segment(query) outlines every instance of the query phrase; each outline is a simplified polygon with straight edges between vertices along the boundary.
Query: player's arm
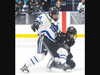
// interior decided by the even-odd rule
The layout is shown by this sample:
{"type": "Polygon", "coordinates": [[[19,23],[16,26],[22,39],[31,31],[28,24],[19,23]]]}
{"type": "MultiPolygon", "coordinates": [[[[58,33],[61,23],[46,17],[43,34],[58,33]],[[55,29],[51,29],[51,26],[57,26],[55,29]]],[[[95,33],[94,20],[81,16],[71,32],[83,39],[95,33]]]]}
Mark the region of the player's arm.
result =
{"type": "Polygon", "coordinates": [[[72,47],[75,43],[75,40],[73,40],[75,39],[71,40],[67,42],[65,42],[65,46],[68,52],[69,53],[67,58],[69,59],[73,58],[73,56],[71,52],[70,51],[71,45],[72,47]]]}
{"type": "Polygon", "coordinates": [[[56,37],[55,36],[55,40],[59,42],[60,43],[62,43],[63,42],[65,37],[66,37],[66,34],[60,31],[56,37]]]}
{"type": "Polygon", "coordinates": [[[39,29],[39,25],[44,23],[41,21],[42,16],[38,16],[33,23],[33,25],[31,27],[34,32],[39,29]]]}
{"type": "Polygon", "coordinates": [[[75,44],[75,40],[71,40],[73,41],[70,41],[66,43],[65,44],[66,48],[67,46],[67,50],[69,54],[67,58],[69,59],[73,58],[73,56],[70,50],[71,46],[73,46],[75,44]]]}

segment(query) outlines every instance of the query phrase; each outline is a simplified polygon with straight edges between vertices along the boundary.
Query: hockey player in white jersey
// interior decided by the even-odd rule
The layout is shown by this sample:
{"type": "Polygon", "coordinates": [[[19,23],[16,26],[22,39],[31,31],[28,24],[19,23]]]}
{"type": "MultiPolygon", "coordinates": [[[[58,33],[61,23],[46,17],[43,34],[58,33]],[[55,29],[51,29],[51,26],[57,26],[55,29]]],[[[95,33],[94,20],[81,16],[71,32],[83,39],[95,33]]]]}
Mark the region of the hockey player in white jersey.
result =
{"type": "MultiPolygon", "coordinates": [[[[59,12],[59,10],[54,6],[52,7],[50,7],[49,10],[49,16],[47,13],[47,16],[44,14],[44,13],[38,16],[31,27],[34,32],[37,30],[38,30],[38,37],[39,35],[38,43],[38,47],[37,45],[38,49],[37,50],[38,54],[29,59],[29,61],[24,64],[24,65],[20,70],[23,72],[29,72],[28,68],[43,60],[44,58],[47,54],[48,51],[54,59],[54,62],[56,58],[57,60],[56,65],[52,66],[54,67],[64,69],[65,69],[68,67],[64,64],[66,64],[67,57],[68,55],[68,51],[64,48],[61,47],[63,46],[56,41],[59,41],[60,40],[59,36],[60,36],[61,31],[58,24],[57,23],[59,12]],[[50,21],[48,20],[49,17],[52,23],[50,23],[50,21]],[[48,16],[48,18],[47,17],[48,16]]],[[[55,65],[55,62],[54,63],[55,65]]]]}
{"type": "Polygon", "coordinates": [[[81,21],[82,25],[85,21],[85,0],[81,0],[83,1],[79,3],[77,7],[78,12],[80,13],[82,18],[81,17],[81,21]]]}
{"type": "Polygon", "coordinates": [[[78,4],[77,9],[79,12],[80,13],[83,11],[85,11],[85,0],[81,0],[83,1],[78,4]]]}

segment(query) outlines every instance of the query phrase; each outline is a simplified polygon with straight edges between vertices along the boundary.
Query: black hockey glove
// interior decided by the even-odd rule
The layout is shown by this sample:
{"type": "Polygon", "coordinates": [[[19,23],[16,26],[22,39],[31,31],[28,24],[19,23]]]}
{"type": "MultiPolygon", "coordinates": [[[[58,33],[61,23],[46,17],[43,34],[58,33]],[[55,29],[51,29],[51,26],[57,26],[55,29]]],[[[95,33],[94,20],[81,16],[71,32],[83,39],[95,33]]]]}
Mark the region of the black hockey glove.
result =
{"type": "Polygon", "coordinates": [[[70,47],[74,45],[75,44],[75,40],[73,39],[72,39],[69,41],[68,42],[66,38],[66,43],[64,43],[70,47]]]}
{"type": "Polygon", "coordinates": [[[37,30],[38,30],[38,28],[40,24],[39,22],[35,21],[31,27],[34,32],[37,30]]]}
{"type": "Polygon", "coordinates": [[[80,14],[83,10],[84,12],[84,8],[80,8],[79,12],[80,14]]]}
{"type": "Polygon", "coordinates": [[[55,40],[61,44],[64,42],[64,38],[66,37],[66,34],[62,32],[59,32],[56,37],[55,40]]]}

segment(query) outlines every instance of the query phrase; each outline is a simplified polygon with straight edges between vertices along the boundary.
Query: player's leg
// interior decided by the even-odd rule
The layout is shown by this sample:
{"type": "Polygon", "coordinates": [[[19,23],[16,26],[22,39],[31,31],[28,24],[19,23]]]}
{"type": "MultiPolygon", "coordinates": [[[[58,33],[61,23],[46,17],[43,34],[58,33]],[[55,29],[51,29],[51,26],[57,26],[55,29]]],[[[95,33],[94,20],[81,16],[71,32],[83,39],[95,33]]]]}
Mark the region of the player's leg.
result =
{"type": "Polygon", "coordinates": [[[50,59],[47,65],[47,69],[50,69],[56,66],[56,62],[57,64],[59,59],[57,58],[59,57],[54,57],[54,59],[50,58],[50,59]]]}
{"type": "Polygon", "coordinates": [[[66,64],[67,57],[68,55],[68,51],[65,49],[61,47],[57,50],[57,52],[59,55],[58,59],[59,58],[57,65],[56,63],[56,68],[58,68],[62,69],[66,71],[67,69],[71,69],[71,67],[66,64]]]}
{"type": "Polygon", "coordinates": [[[83,10],[81,13],[81,24],[84,24],[85,22],[85,12],[83,10]]]}
{"type": "MultiPolygon", "coordinates": [[[[31,61],[31,65],[34,65],[39,62],[43,60],[45,56],[46,54],[47,56],[47,52],[43,44],[44,36],[42,36],[38,39],[38,43],[37,54],[35,55],[31,58],[30,59],[28,63],[26,64],[27,66],[29,62],[30,63],[31,61]]],[[[29,66],[30,66],[30,65],[29,64],[29,66]]]]}
{"type": "Polygon", "coordinates": [[[43,60],[45,56],[45,54],[43,53],[39,54],[37,54],[28,60],[20,70],[25,73],[28,73],[30,71],[27,69],[39,62],[43,60]]]}
{"type": "Polygon", "coordinates": [[[40,40],[44,38],[42,36],[41,39],[39,37],[38,42],[38,49],[37,50],[38,54],[35,55],[27,61],[24,65],[20,70],[24,72],[29,72],[28,68],[36,64],[37,63],[38,63],[43,60],[45,56],[47,53],[47,52],[42,43],[42,40],[40,40]]]}
{"type": "Polygon", "coordinates": [[[59,62],[63,63],[61,64],[65,63],[68,55],[67,49],[66,51],[64,48],[59,48],[57,51],[57,52],[59,55],[59,62]]]}
{"type": "Polygon", "coordinates": [[[66,64],[66,62],[68,54],[67,50],[65,50],[65,49],[60,47],[57,51],[56,48],[53,48],[55,49],[50,52],[53,53],[54,57],[55,57],[53,61],[49,62],[49,67],[47,68],[51,69],[52,67],[61,69],[65,70],[70,69],[72,68],[66,64]],[[55,51],[56,49],[56,52],[53,51],[55,51]],[[54,55],[54,53],[55,53],[55,54],[54,55]]]}
{"type": "MultiPolygon", "coordinates": [[[[52,65],[53,65],[53,67],[56,67],[56,68],[66,69],[67,67],[65,66],[65,63],[66,63],[66,58],[67,58],[68,53],[67,50],[64,49],[64,48],[59,48],[60,46],[58,43],[55,43],[50,40],[47,37],[44,37],[45,38],[45,40],[43,40],[43,43],[45,43],[46,46],[48,47],[48,50],[49,50],[48,52],[50,53],[50,55],[52,55],[53,59],[52,60],[53,61],[49,67],[52,65]],[[58,59],[58,62],[57,62],[58,59]],[[57,58],[55,59],[55,58],[57,58]],[[56,62],[55,61],[56,61],[56,62]],[[59,62],[59,63],[58,63],[59,62]],[[54,64],[55,64],[55,65],[54,64]]],[[[40,51],[41,52],[41,50],[40,51]]],[[[47,66],[48,66],[48,65],[47,66]]]]}
{"type": "Polygon", "coordinates": [[[46,55],[47,55],[47,50],[44,45],[43,42],[44,40],[45,42],[45,40],[44,36],[40,36],[38,42],[37,52],[38,54],[43,53],[46,55]]]}

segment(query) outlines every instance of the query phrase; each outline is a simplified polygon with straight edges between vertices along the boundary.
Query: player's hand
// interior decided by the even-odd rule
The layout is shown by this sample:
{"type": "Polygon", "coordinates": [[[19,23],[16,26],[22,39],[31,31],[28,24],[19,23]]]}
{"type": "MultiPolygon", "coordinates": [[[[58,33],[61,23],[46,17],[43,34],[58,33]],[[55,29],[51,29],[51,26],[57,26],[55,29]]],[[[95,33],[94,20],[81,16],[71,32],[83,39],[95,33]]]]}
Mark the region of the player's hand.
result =
{"type": "Polygon", "coordinates": [[[60,36],[57,35],[55,39],[57,41],[59,41],[60,40],[60,36]]]}
{"type": "Polygon", "coordinates": [[[39,24],[38,22],[34,22],[34,23],[31,27],[34,32],[37,30],[38,30],[39,24]]]}
{"type": "Polygon", "coordinates": [[[61,32],[57,33],[56,32],[56,36],[55,40],[57,41],[61,40],[61,32]]]}
{"type": "Polygon", "coordinates": [[[80,14],[83,10],[84,12],[84,8],[80,8],[79,12],[80,14]]]}

